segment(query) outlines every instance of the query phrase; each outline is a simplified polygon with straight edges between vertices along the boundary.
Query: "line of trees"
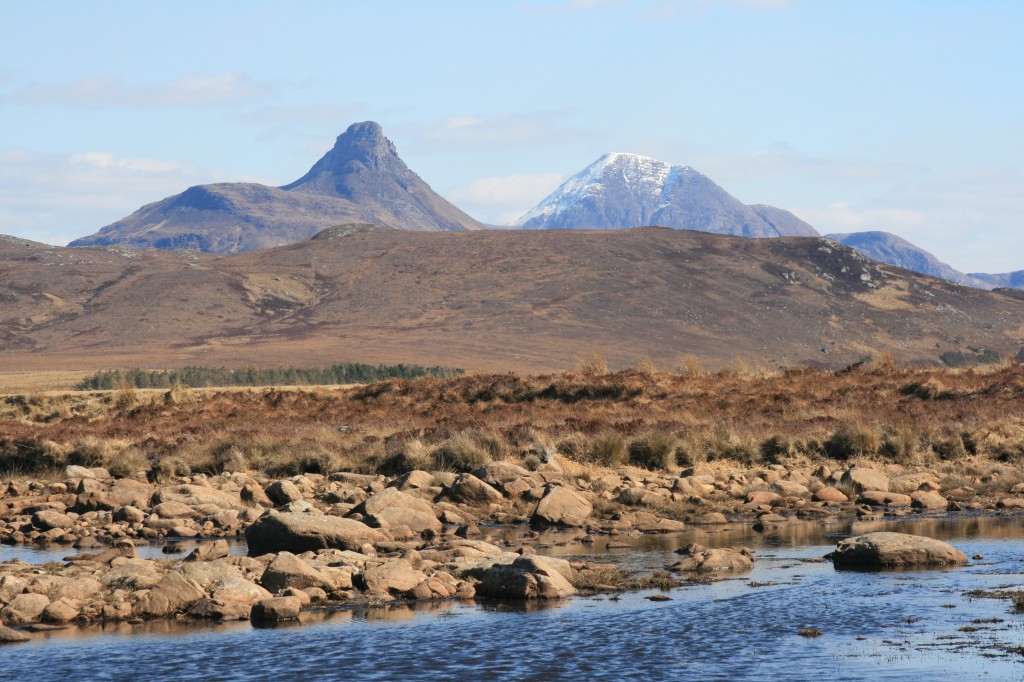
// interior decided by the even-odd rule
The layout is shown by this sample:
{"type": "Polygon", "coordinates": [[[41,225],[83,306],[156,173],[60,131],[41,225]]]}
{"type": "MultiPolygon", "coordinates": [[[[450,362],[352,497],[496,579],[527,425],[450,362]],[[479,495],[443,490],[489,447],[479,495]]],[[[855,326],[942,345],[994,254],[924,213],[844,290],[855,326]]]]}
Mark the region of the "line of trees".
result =
{"type": "Polygon", "coordinates": [[[111,390],[128,384],[138,388],[167,388],[179,384],[191,387],[304,385],[321,385],[367,383],[391,378],[450,377],[464,373],[459,369],[400,364],[396,365],[374,365],[350,363],[320,368],[248,368],[236,369],[205,367],[188,367],[166,370],[153,370],[135,369],[100,371],[85,378],[75,387],[79,390],[111,390]]]}

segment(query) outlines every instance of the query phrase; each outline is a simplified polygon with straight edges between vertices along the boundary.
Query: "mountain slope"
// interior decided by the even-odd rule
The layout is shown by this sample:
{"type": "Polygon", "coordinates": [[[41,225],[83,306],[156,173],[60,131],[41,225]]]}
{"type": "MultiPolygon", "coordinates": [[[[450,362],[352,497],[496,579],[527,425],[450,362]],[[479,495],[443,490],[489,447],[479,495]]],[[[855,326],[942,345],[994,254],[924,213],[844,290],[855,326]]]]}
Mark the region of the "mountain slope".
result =
{"type": "Polygon", "coordinates": [[[831,234],[826,237],[856,249],[874,260],[960,284],[980,288],[989,289],[993,287],[974,275],[967,275],[938,260],[934,255],[894,234],[881,231],[856,232],[858,233],[831,234]]]}
{"type": "Polygon", "coordinates": [[[1024,289],[1024,270],[1014,271],[1015,272],[993,274],[983,273],[969,273],[968,276],[985,284],[989,288],[996,288],[1000,287],[1009,288],[1024,289]]]}
{"type": "Polygon", "coordinates": [[[729,365],[738,358],[770,367],[803,363],[842,366],[881,351],[891,351],[900,359],[937,364],[942,353],[973,355],[969,348],[1014,355],[1024,344],[1024,292],[974,290],[877,263],[834,241],[810,238],[746,239],[686,231],[651,228],[616,231],[530,231],[414,232],[347,225],[294,245],[224,256],[182,251],[42,247],[0,240],[0,368],[210,365],[320,365],[343,361],[410,362],[489,370],[545,371],[572,368],[579,357],[598,350],[619,367],[646,356],[667,367],[690,353],[713,366],[729,365]]]}
{"type": "Polygon", "coordinates": [[[271,247],[301,241],[334,224],[352,222],[368,222],[405,230],[432,231],[479,229],[483,226],[437,194],[403,162],[377,123],[367,122],[354,124],[338,137],[335,146],[300,179],[279,189],[252,183],[222,183],[192,187],[182,193],[148,205],[92,235],[71,242],[72,247],[118,244],[133,247],[186,248],[209,252],[230,253],[271,247]]]}
{"type": "Polygon", "coordinates": [[[579,173],[570,178],[533,209],[520,218],[516,225],[522,229],[617,229],[651,225],[749,237],[817,236],[812,228],[787,212],[762,206],[762,214],[774,216],[775,222],[770,222],[753,208],[743,204],[701,173],[687,166],[678,166],[635,154],[611,153],[603,156],[579,173]]]}

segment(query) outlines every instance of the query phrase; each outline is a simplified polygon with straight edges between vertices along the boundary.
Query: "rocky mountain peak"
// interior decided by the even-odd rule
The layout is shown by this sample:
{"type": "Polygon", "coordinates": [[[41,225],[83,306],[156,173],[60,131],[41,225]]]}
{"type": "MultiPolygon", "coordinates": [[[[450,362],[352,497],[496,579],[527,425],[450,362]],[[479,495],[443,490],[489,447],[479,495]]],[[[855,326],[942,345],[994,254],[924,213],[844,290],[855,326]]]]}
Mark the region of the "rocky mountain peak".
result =
{"type": "Polygon", "coordinates": [[[384,136],[381,126],[372,120],[353,124],[337,137],[335,144],[301,179],[280,188],[286,190],[295,190],[323,194],[332,194],[337,192],[336,184],[329,178],[355,172],[368,171],[375,173],[406,173],[411,172],[401,160],[393,143],[384,136]]]}

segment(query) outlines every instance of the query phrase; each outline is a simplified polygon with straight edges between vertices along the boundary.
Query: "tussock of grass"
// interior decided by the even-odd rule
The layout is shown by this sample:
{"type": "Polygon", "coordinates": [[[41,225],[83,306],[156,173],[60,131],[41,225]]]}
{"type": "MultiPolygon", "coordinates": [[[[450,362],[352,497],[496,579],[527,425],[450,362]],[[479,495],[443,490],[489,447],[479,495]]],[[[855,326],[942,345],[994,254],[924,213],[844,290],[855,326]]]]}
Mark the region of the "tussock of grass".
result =
{"type": "Polygon", "coordinates": [[[664,431],[654,430],[644,433],[629,444],[628,451],[630,464],[653,470],[664,470],[676,465],[676,454],[677,440],[672,434],[664,431]]]}
{"type": "Polygon", "coordinates": [[[592,439],[587,447],[586,454],[587,461],[603,466],[610,467],[618,466],[624,463],[628,452],[626,439],[620,432],[608,430],[599,434],[592,439]]]}

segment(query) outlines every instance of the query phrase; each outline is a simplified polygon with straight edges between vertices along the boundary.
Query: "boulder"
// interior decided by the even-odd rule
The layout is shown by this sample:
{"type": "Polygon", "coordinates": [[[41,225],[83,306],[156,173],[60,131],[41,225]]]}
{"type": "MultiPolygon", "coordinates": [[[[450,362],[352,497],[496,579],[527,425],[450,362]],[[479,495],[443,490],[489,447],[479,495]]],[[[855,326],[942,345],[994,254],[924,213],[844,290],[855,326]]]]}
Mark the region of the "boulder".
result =
{"type": "Polygon", "coordinates": [[[888,492],[890,489],[890,481],[888,476],[884,473],[874,469],[863,467],[851,467],[844,472],[840,480],[841,484],[851,487],[855,492],[860,493],[867,491],[877,491],[888,492]]]}
{"type": "Polygon", "coordinates": [[[183,560],[187,561],[210,561],[223,558],[229,556],[229,547],[226,540],[222,540],[206,541],[200,542],[196,548],[183,560]]]}
{"type": "Polygon", "coordinates": [[[17,625],[21,625],[38,622],[50,602],[49,598],[45,595],[33,593],[24,593],[16,596],[0,611],[0,619],[3,623],[17,625]]]}
{"type": "Polygon", "coordinates": [[[576,594],[576,590],[565,576],[548,559],[532,555],[526,555],[516,559],[510,564],[495,564],[484,572],[482,581],[477,587],[477,594],[492,598],[520,600],[525,599],[556,599],[563,598],[576,594]]]}
{"type": "Polygon", "coordinates": [[[72,621],[79,615],[79,611],[75,606],[66,599],[58,599],[47,606],[42,613],[42,620],[51,623],[66,623],[72,621]]]}
{"type": "Polygon", "coordinates": [[[266,494],[262,487],[255,483],[250,482],[245,484],[240,491],[240,498],[244,503],[255,506],[264,507],[269,507],[273,506],[273,502],[266,494]]]}
{"type": "Polygon", "coordinates": [[[782,497],[777,492],[763,491],[753,491],[747,494],[745,504],[751,507],[757,507],[765,505],[769,506],[773,506],[782,501],[782,497]]]}
{"type": "MultiPolygon", "coordinates": [[[[163,487],[153,493],[151,502],[153,506],[166,502],[179,502],[193,508],[205,505],[221,509],[235,509],[240,511],[245,508],[238,493],[232,493],[205,486],[190,484],[163,487]]],[[[125,501],[120,504],[127,504],[125,501]]]]}
{"type": "Polygon", "coordinates": [[[461,474],[447,489],[446,494],[452,501],[477,506],[486,506],[493,503],[501,503],[504,499],[502,493],[472,474],[461,474]]]}
{"type": "Polygon", "coordinates": [[[301,609],[301,603],[298,598],[289,596],[266,599],[259,602],[252,606],[250,617],[252,621],[265,621],[272,622],[298,619],[301,609]]]}
{"type": "Polygon", "coordinates": [[[146,513],[139,508],[129,505],[125,505],[114,510],[112,519],[116,522],[122,522],[131,524],[136,523],[142,523],[146,517],[146,513]]]}
{"type": "Polygon", "coordinates": [[[288,551],[281,551],[267,567],[259,580],[260,585],[272,593],[276,593],[290,587],[301,589],[309,587],[319,587],[331,592],[340,587],[338,579],[334,575],[323,572],[288,551]]]}
{"type": "Polygon", "coordinates": [[[675,552],[684,556],[681,560],[669,567],[672,570],[682,572],[725,571],[745,571],[754,567],[754,556],[751,550],[744,547],[710,548],[695,543],[691,543],[675,552]]]}
{"type": "Polygon", "coordinates": [[[300,489],[293,482],[285,480],[280,480],[272,483],[265,488],[266,495],[276,506],[282,506],[292,502],[303,501],[303,495],[300,489]]]}
{"type": "Polygon", "coordinates": [[[74,527],[75,521],[68,515],[52,510],[43,510],[33,513],[31,521],[33,527],[43,531],[47,531],[55,529],[70,529],[74,527]]]}
{"type": "Polygon", "coordinates": [[[1001,499],[997,502],[996,507],[1002,509],[1017,509],[1024,508],[1024,498],[1008,498],[1010,497],[1001,499]]]}
{"type": "Polygon", "coordinates": [[[213,598],[218,601],[240,602],[250,605],[254,603],[273,596],[268,590],[245,579],[240,576],[226,576],[214,580],[211,585],[211,593],[213,598]]]}
{"type": "Polygon", "coordinates": [[[266,513],[246,529],[249,555],[254,556],[281,551],[299,553],[321,549],[332,548],[360,551],[364,544],[374,545],[389,540],[384,534],[356,520],[317,513],[270,512],[266,513]]]}
{"type": "Polygon", "coordinates": [[[891,532],[875,532],[846,539],[839,542],[836,549],[830,555],[836,568],[871,569],[921,566],[921,567],[965,564],[969,560],[965,554],[947,543],[927,537],[891,532]]]}
{"type": "Polygon", "coordinates": [[[403,491],[411,489],[428,488],[433,487],[435,482],[435,475],[422,470],[415,470],[402,475],[389,485],[403,491]]]}
{"type": "Polygon", "coordinates": [[[719,512],[707,512],[709,513],[700,514],[691,519],[689,523],[696,525],[715,525],[728,523],[728,520],[725,515],[719,512]]]}
{"type": "Polygon", "coordinates": [[[805,497],[809,492],[808,488],[804,485],[793,481],[779,479],[772,484],[772,488],[781,495],[791,497],[805,497]]]}
{"type": "Polygon", "coordinates": [[[251,604],[239,601],[210,598],[205,598],[190,607],[187,613],[190,617],[222,621],[249,620],[252,608],[251,604]]]}
{"type": "Polygon", "coordinates": [[[874,490],[868,490],[862,492],[857,501],[860,504],[866,504],[874,506],[910,506],[912,501],[911,497],[903,494],[874,490]]]}
{"type": "Polygon", "coordinates": [[[135,615],[143,617],[161,617],[166,616],[189,609],[194,604],[207,596],[203,590],[180,574],[172,571],[165,574],[158,583],[136,601],[132,611],[135,615]]]}
{"type": "Polygon", "coordinates": [[[910,494],[911,502],[911,507],[918,509],[945,510],[948,506],[948,500],[939,493],[934,491],[918,490],[910,494]]]}
{"type": "Polygon", "coordinates": [[[405,559],[392,559],[383,564],[371,567],[365,570],[361,577],[361,582],[368,592],[379,594],[388,594],[399,596],[411,591],[419,585],[427,580],[427,576],[421,571],[414,569],[411,563],[405,559]]]}
{"type": "Polygon", "coordinates": [[[564,486],[550,484],[546,486],[544,495],[538,504],[531,517],[530,522],[532,526],[583,526],[593,511],[593,506],[588,500],[578,493],[564,486]]]}
{"type": "Polygon", "coordinates": [[[17,643],[29,641],[32,638],[26,633],[6,627],[2,624],[0,624],[0,644],[17,643]]]}
{"type": "Polygon", "coordinates": [[[823,502],[827,504],[841,504],[849,501],[849,497],[839,490],[831,486],[826,486],[814,492],[812,496],[812,500],[823,502]]]}
{"type": "Polygon", "coordinates": [[[372,525],[381,526],[385,528],[396,528],[404,525],[416,534],[420,534],[427,530],[439,534],[442,529],[442,524],[432,512],[428,513],[414,509],[402,507],[387,507],[367,517],[367,521],[372,525]]]}
{"type": "Polygon", "coordinates": [[[175,501],[169,501],[157,504],[152,508],[152,512],[162,519],[197,519],[203,516],[192,507],[183,503],[175,501]]]}

